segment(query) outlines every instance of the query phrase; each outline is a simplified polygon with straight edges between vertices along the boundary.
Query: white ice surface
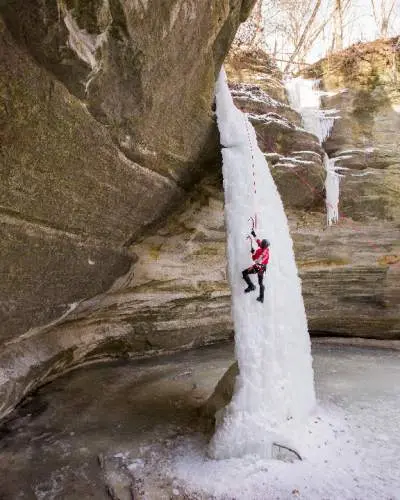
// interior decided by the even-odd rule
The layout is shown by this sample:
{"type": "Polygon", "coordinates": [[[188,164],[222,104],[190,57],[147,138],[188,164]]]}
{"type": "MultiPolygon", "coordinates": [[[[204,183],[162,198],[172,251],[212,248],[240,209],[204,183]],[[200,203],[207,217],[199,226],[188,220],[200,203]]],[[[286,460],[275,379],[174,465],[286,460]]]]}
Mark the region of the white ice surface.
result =
{"type": "Polygon", "coordinates": [[[71,50],[73,50],[79,59],[86,63],[91,69],[87,82],[85,84],[86,92],[94,77],[99,71],[101,66],[101,62],[96,55],[97,50],[105,43],[107,42],[108,32],[108,28],[102,33],[94,35],[89,33],[84,29],[80,29],[73,15],[72,11],[68,10],[62,0],[58,0],[58,4],[60,11],[63,15],[64,22],[69,34],[68,40],[68,44],[71,50]]]}
{"type": "Polygon", "coordinates": [[[240,375],[236,381],[234,397],[220,418],[218,426],[209,448],[210,455],[216,458],[239,457],[251,453],[270,458],[272,442],[292,444],[293,429],[301,429],[315,405],[315,398],[310,343],[304,306],[287,220],[280,197],[263,154],[258,147],[254,129],[245,115],[235,107],[227,85],[225,74],[221,71],[216,88],[217,118],[222,147],[229,276],[232,294],[232,306],[235,334],[236,357],[239,363],[240,375]],[[264,280],[266,287],[264,305],[256,301],[256,293],[244,294],[245,285],[240,272],[251,264],[248,242],[246,238],[250,230],[249,218],[255,215],[258,221],[257,234],[270,241],[270,263],[264,280]],[[257,188],[254,194],[251,149],[254,155],[254,172],[257,188]]]}
{"type": "MultiPolygon", "coordinates": [[[[211,500],[400,500],[400,390],[400,360],[398,351],[323,346],[315,348],[314,365],[319,406],[301,429],[292,428],[294,444],[302,449],[303,460],[289,463],[248,455],[242,458],[231,458],[223,460],[214,460],[206,456],[207,440],[203,433],[193,434],[192,428],[181,427],[174,419],[153,427],[149,434],[143,434],[139,443],[135,439],[112,451],[114,456],[120,457],[127,470],[131,472],[133,483],[143,485],[143,500],[171,499],[172,488],[180,492],[179,499],[211,500]],[[156,482],[159,489],[153,489],[156,482]]],[[[211,389],[207,380],[202,386],[204,369],[218,370],[212,357],[199,367],[197,382],[202,391],[207,387],[207,394],[211,389]]]]}
{"type": "Polygon", "coordinates": [[[317,136],[321,144],[328,138],[334,123],[335,117],[330,115],[336,110],[321,110],[321,93],[318,89],[319,85],[319,80],[305,79],[298,77],[286,81],[285,84],[291,106],[299,113],[301,114],[305,129],[317,136]]]}
{"type": "Polygon", "coordinates": [[[225,500],[286,500],[299,498],[306,500],[400,500],[400,411],[400,393],[398,389],[400,382],[400,365],[398,353],[351,349],[340,352],[334,350],[317,356],[316,366],[318,395],[321,405],[305,427],[294,438],[303,452],[303,461],[292,464],[250,456],[217,461],[206,458],[204,439],[200,436],[181,439],[167,460],[165,467],[169,475],[188,493],[200,494],[194,498],[225,500]]]}

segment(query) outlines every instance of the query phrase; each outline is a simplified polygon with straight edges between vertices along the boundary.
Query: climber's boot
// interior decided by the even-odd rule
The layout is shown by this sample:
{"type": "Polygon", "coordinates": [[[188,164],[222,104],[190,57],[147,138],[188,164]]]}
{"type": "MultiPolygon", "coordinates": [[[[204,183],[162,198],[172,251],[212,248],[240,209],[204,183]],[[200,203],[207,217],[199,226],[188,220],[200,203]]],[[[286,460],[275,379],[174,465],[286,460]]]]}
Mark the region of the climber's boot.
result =
{"type": "Polygon", "coordinates": [[[260,293],[258,299],[257,297],[257,301],[258,301],[262,303],[264,302],[264,293],[265,287],[262,285],[260,285],[260,293]]]}
{"type": "Polygon", "coordinates": [[[248,293],[255,290],[256,288],[253,284],[250,278],[249,278],[247,270],[246,270],[242,272],[242,276],[248,286],[244,291],[246,293],[248,293]]]}

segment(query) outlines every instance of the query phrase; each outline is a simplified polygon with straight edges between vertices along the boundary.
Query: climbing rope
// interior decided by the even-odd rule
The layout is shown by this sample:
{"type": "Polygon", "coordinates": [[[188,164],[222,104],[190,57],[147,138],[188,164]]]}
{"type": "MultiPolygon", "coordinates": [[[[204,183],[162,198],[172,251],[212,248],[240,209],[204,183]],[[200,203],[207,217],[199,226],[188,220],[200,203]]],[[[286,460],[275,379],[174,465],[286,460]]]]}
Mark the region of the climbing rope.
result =
{"type": "MultiPolygon", "coordinates": [[[[255,164],[253,148],[249,130],[248,125],[248,120],[245,114],[243,112],[243,116],[245,123],[246,129],[249,142],[251,156],[252,168],[253,183],[254,199],[256,198],[257,192],[256,180],[255,169],[255,164]]],[[[251,221],[252,225],[252,230],[255,231],[257,227],[257,214],[255,209],[254,216],[255,217],[250,217],[249,221],[251,221]]]]}

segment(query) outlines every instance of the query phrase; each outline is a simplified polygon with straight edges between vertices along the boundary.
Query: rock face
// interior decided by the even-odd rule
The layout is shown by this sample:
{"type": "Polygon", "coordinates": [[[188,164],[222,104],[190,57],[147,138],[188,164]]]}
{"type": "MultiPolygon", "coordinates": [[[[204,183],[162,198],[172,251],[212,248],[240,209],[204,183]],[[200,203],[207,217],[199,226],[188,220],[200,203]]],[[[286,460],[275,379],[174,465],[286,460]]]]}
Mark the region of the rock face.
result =
{"type": "Polygon", "coordinates": [[[336,166],[341,167],[340,196],[340,225],[328,229],[323,236],[316,239],[317,250],[306,251],[306,260],[298,253],[299,260],[307,267],[304,283],[306,292],[320,318],[311,319],[311,324],[315,329],[332,332],[351,332],[374,337],[398,338],[400,331],[400,322],[398,305],[400,301],[400,145],[398,139],[400,127],[400,51],[399,38],[354,46],[319,63],[310,69],[306,75],[321,79],[322,86],[329,93],[324,99],[324,106],[337,109],[341,119],[336,120],[330,137],[324,146],[330,157],[337,158],[336,166]],[[308,260],[313,253],[320,268],[314,271],[314,280],[309,273],[313,264],[308,260]],[[322,297],[332,297],[324,307],[322,297]],[[306,287],[313,281],[318,286],[306,287]],[[319,261],[324,254],[328,260],[319,261]]]}
{"type": "MultiPolygon", "coordinates": [[[[116,2],[58,3],[58,11],[51,2],[13,2],[1,7],[5,22],[1,26],[1,61],[8,73],[1,75],[2,156],[1,263],[3,276],[0,292],[2,310],[0,368],[0,415],[7,414],[26,392],[67,369],[95,360],[152,355],[201,345],[232,337],[229,288],[226,278],[225,235],[217,133],[212,119],[213,81],[236,28],[252,2],[224,2],[172,2],[170,15],[160,18],[142,2],[116,2]],[[188,44],[195,62],[177,54],[188,44]],[[145,30],[157,34],[152,43],[145,30]]],[[[237,106],[249,111],[288,212],[311,331],[333,334],[399,338],[400,330],[398,312],[398,226],[387,216],[360,223],[356,208],[337,226],[325,229],[323,152],[316,138],[302,129],[300,117],[288,105],[279,74],[264,53],[243,51],[229,55],[227,70],[237,106]]],[[[377,207],[391,193],[373,184],[371,176],[347,178],[376,197],[377,207]]],[[[378,171],[397,172],[396,163],[378,171]]]]}
{"type": "Polygon", "coordinates": [[[231,85],[231,90],[236,106],[249,114],[256,131],[259,145],[265,154],[272,169],[273,176],[286,207],[307,210],[322,209],[324,205],[323,199],[324,183],[323,151],[316,137],[304,130],[301,126],[301,117],[288,104],[284,87],[281,80],[281,76],[269,57],[259,50],[242,49],[238,51],[231,51],[226,61],[225,65],[231,85]]]}
{"type": "MultiPolygon", "coordinates": [[[[126,274],[135,258],[129,244],[185,199],[187,190],[210,167],[219,163],[218,140],[212,109],[215,77],[239,25],[248,15],[255,0],[181,1],[148,3],[119,0],[90,1],[14,0],[0,3],[0,63],[1,177],[0,226],[1,230],[0,341],[3,358],[1,382],[7,385],[0,398],[5,405],[17,401],[26,388],[49,375],[79,361],[85,336],[83,331],[67,340],[55,332],[60,316],[74,308],[82,300],[105,292],[117,277],[126,274]],[[19,380],[25,379],[21,386],[7,384],[14,376],[19,380]]],[[[103,342],[97,329],[96,345],[103,342]]]]}
{"type": "Polygon", "coordinates": [[[126,248],[144,229],[162,216],[182,198],[187,187],[211,163],[218,163],[218,142],[211,111],[214,80],[239,24],[252,6],[253,0],[184,2],[180,0],[150,6],[147,2],[109,1],[24,1],[0,2],[1,71],[0,82],[2,135],[1,140],[1,230],[0,341],[12,339],[16,335],[56,318],[75,302],[106,290],[117,277],[129,269],[133,256],[126,248]]]}
{"type": "Polygon", "coordinates": [[[323,88],[330,93],[324,99],[324,106],[337,109],[341,118],[335,121],[331,136],[326,142],[325,147],[330,157],[337,158],[336,166],[343,168],[344,177],[341,182],[341,210],[344,215],[360,221],[377,220],[399,221],[400,217],[400,146],[397,133],[400,129],[400,38],[390,40],[356,45],[319,63],[310,69],[307,74],[321,79],[323,88]]]}
{"type": "Polygon", "coordinates": [[[223,214],[223,194],[219,176],[214,174],[202,181],[176,213],[149,236],[134,244],[131,250],[137,255],[138,261],[126,275],[117,280],[109,291],[82,302],[64,318],[46,327],[35,329],[5,344],[0,355],[0,414],[5,414],[17,403],[25,391],[72,367],[99,360],[128,357],[149,356],[212,343],[233,336],[230,309],[230,293],[225,272],[225,236],[223,214]]]}
{"type": "Polygon", "coordinates": [[[349,63],[349,56],[347,52],[322,62],[308,72],[308,76],[322,78],[325,88],[331,95],[325,98],[327,108],[338,108],[341,118],[335,122],[332,135],[324,146],[330,155],[340,157],[340,164],[349,169],[340,172],[345,175],[341,181],[340,224],[325,228],[324,184],[325,174],[322,164],[323,153],[315,137],[301,129],[301,119],[288,107],[280,78],[267,56],[253,51],[236,54],[231,51],[228,61],[228,74],[233,83],[233,93],[237,106],[250,112],[257,130],[260,145],[267,156],[289,217],[297,261],[303,283],[303,293],[311,332],[383,338],[398,338],[400,334],[400,320],[398,306],[400,299],[400,247],[399,215],[400,203],[400,151],[397,139],[400,113],[396,112],[400,98],[398,87],[392,82],[399,77],[393,75],[393,61],[400,62],[398,53],[392,52],[392,42],[352,48],[358,59],[361,48],[366,54],[359,66],[354,63],[350,74],[345,73],[349,63]],[[355,150],[370,158],[368,165],[360,163],[355,150]],[[268,76],[263,76],[262,67],[268,67],[268,76]],[[358,103],[358,109],[351,108],[350,103],[358,103]],[[364,62],[367,57],[370,61],[369,66],[364,62]],[[363,143],[368,146],[360,150],[363,143]]]}
{"type": "MultiPolygon", "coordinates": [[[[148,307],[134,293],[131,297],[135,327],[124,324],[114,329],[106,320],[92,329],[96,320],[89,320],[89,309],[96,315],[96,306],[85,302],[67,321],[77,325],[79,330],[65,326],[62,315],[71,311],[84,299],[97,296],[108,289],[118,276],[125,275],[136,257],[129,244],[186,199],[186,190],[209,168],[219,164],[218,140],[212,109],[215,78],[241,21],[247,16],[255,0],[181,1],[148,3],[119,0],[89,1],[15,0],[0,3],[0,55],[2,71],[0,76],[1,162],[0,252],[2,281],[0,285],[1,413],[6,412],[29,389],[52,375],[89,358],[157,351],[159,340],[147,338],[156,316],[164,321],[163,332],[171,330],[158,302],[147,301],[148,307]],[[130,339],[114,341],[113,337],[126,333],[130,339]],[[87,330],[80,323],[82,316],[88,319],[87,330]]],[[[172,348],[191,343],[195,336],[187,340],[177,335],[161,347],[172,348]]],[[[190,319],[194,307],[175,297],[190,319]]],[[[211,328],[208,333],[211,340],[216,334],[211,328]]],[[[194,332],[199,325],[194,323],[189,329],[194,332]]]]}

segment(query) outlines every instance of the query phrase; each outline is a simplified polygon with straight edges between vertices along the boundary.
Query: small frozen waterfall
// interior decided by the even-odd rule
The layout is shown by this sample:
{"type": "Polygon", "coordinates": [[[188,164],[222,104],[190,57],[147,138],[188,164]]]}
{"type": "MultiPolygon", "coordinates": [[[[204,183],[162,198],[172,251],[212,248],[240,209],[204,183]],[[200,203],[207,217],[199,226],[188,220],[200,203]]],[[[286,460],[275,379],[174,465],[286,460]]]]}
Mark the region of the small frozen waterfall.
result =
{"type": "MultiPolygon", "coordinates": [[[[301,114],[305,130],[317,136],[321,145],[329,136],[334,123],[336,110],[325,110],[321,109],[321,96],[324,93],[319,90],[319,81],[298,77],[286,81],[285,85],[288,95],[290,104],[297,112],[301,114]]],[[[339,182],[340,178],[336,170],[334,160],[325,155],[324,162],[326,173],[325,187],[326,193],[327,222],[329,226],[339,220],[339,182]]]]}

